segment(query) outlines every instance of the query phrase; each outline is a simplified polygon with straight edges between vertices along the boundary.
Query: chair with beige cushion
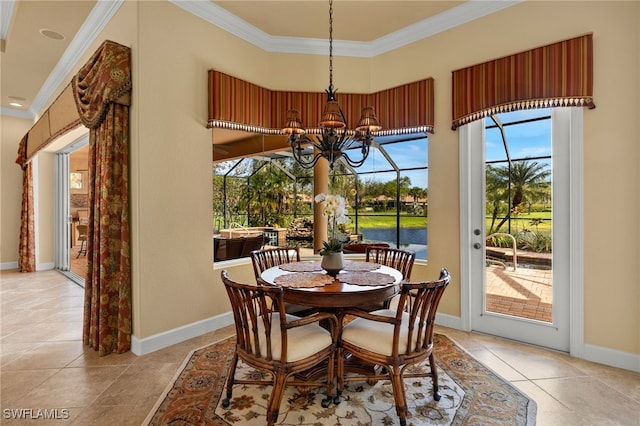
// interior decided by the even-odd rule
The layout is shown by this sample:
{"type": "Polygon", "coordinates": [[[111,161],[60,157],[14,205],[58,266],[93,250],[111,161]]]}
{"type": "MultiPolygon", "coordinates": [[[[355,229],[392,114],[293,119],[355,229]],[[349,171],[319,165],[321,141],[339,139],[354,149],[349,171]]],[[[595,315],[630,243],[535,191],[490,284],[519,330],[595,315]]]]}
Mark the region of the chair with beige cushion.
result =
{"type": "Polygon", "coordinates": [[[340,403],[345,382],[360,381],[374,382],[378,380],[391,380],[396,409],[401,425],[405,426],[408,412],[404,384],[404,378],[430,376],[432,380],[434,400],[439,401],[441,396],[438,387],[438,374],[433,352],[433,334],[435,317],[440,299],[451,278],[446,269],[442,269],[438,280],[423,282],[402,284],[399,302],[397,309],[383,309],[371,312],[355,309],[346,309],[343,315],[356,317],[343,327],[338,352],[338,394],[334,402],[340,403]],[[376,374],[363,376],[350,374],[345,377],[345,358],[347,354],[360,360],[380,366],[376,374]],[[430,372],[405,374],[405,370],[418,363],[424,362],[428,358],[430,372]]]}
{"type": "Polygon", "coordinates": [[[230,405],[235,384],[271,385],[272,389],[268,403],[266,424],[273,425],[277,420],[281,401],[286,386],[324,386],[327,390],[327,398],[322,401],[323,407],[328,407],[333,399],[334,368],[338,329],[337,319],[332,313],[318,313],[302,318],[286,314],[284,304],[282,287],[270,285],[254,285],[239,283],[229,278],[227,271],[223,269],[221,276],[231,303],[236,331],[236,347],[227,381],[227,394],[221,405],[226,408],[230,405]],[[294,376],[323,362],[328,362],[328,372],[324,381],[306,381],[296,380],[294,376]],[[235,377],[238,359],[252,367],[269,373],[267,377],[272,380],[251,378],[241,379],[235,377]],[[326,322],[328,329],[319,325],[319,321],[326,322]]]}
{"type": "MultiPolygon", "coordinates": [[[[300,251],[298,247],[271,247],[263,249],[251,251],[251,256],[254,272],[256,279],[260,278],[262,273],[267,269],[287,263],[296,262],[300,262],[300,251]]],[[[286,303],[285,308],[287,313],[302,316],[310,313],[317,312],[316,308],[288,303],[286,303]]]]}

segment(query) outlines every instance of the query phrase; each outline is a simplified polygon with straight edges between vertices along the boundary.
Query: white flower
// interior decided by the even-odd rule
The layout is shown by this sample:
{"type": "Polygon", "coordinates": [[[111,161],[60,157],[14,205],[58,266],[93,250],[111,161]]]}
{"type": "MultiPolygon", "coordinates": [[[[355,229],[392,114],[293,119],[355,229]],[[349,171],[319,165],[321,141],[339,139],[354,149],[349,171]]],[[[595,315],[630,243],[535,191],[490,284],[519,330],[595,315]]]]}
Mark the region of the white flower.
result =
{"type": "Polygon", "coordinates": [[[328,218],[328,225],[330,233],[329,241],[323,243],[324,248],[320,253],[321,255],[340,252],[346,241],[341,241],[340,236],[344,237],[339,230],[339,225],[346,225],[351,223],[346,206],[346,202],[344,197],[336,195],[330,195],[322,193],[317,195],[314,199],[316,203],[325,202],[322,211],[323,216],[328,218]]]}

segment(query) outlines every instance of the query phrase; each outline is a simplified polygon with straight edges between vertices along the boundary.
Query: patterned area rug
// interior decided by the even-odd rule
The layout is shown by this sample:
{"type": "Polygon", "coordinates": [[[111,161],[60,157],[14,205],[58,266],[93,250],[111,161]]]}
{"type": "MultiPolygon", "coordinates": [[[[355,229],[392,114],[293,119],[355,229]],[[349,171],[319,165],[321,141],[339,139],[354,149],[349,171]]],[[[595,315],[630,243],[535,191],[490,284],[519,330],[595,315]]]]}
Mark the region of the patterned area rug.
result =
{"type": "MultiPolygon", "coordinates": [[[[435,334],[434,342],[442,399],[438,402],[433,401],[431,380],[427,378],[405,380],[409,412],[408,425],[535,425],[536,403],[480,363],[444,335],[435,334]]],[[[144,425],[264,425],[270,386],[236,385],[231,404],[228,409],[220,407],[236,339],[232,337],[191,352],[172,383],[145,420],[144,425]]],[[[388,381],[381,381],[371,386],[364,382],[352,382],[343,392],[344,402],[323,409],[320,402],[324,397],[324,388],[287,387],[280,409],[278,425],[354,425],[361,426],[396,425],[400,423],[395,411],[391,386],[388,381]]],[[[264,374],[240,363],[235,377],[255,376],[264,374]]]]}

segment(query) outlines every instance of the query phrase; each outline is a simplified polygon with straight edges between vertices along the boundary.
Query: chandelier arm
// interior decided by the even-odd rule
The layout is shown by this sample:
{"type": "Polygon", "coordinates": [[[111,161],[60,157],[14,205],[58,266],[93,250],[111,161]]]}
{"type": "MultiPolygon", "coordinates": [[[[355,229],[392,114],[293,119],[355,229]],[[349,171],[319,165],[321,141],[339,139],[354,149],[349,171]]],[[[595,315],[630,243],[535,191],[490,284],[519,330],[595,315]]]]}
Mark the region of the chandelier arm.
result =
{"type": "Polygon", "coordinates": [[[359,167],[364,164],[367,158],[368,154],[368,152],[367,151],[367,155],[363,156],[363,158],[358,161],[356,161],[352,160],[346,152],[343,152],[342,157],[351,167],[355,168],[359,167]]]}
{"type": "Polygon", "coordinates": [[[346,129],[342,134],[343,135],[338,136],[337,140],[334,145],[334,147],[341,151],[347,141],[351,140],[348,136],[346,129]]]}
{"type": "Polygon", "coordinates": [[[315,153],[310,161],[303,162],[305,161],[299,161],[299,164],[304,168],[309,169],[313,168],[318,161],[323,156],[319,153],[315,153]]]}
{"type": "MultiPolygon", "coordinates": [[[[323,150],[323,145],[319,144],[306,134],[301,135],[303,136],[297,135],[294,142],[301,145],[303,143],[311,145],[312,147],[317,149],[321,151],[323,150]]],[[[319,143],[321,141],[320,140],[316,135],[316,137],[319,143]]]]}
{"type": "Polygon", "coordinates": [[[298,162],[298,164],[304,168],[309,169],[313,167],[317,162],[321,155],[317,153],[310,159],[312,160],[305,160],[303,156],[301,156],[299,152],[295,150],[294,149],[293,154],[294,159],[298,162]]]}

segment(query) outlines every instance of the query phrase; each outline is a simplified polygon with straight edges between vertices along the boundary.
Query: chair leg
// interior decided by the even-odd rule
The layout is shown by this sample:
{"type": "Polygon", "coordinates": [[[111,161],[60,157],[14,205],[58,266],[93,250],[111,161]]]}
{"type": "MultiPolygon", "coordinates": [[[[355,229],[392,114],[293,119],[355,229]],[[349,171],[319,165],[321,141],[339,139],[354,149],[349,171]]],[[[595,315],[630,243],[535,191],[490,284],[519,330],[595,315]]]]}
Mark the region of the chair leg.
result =
{"type": "Polygon", "coordinates": [[[406,401],[406,397],[401,368],[395,367],[388,367],[390,377],[392,385],[396,409],[397,414],[400,420],[400,426],[406,426],[406,419],[408,412],[406,401]]]}
{"type": "Polygon", "coordinates": [[[227,391],[226,398],[222,402],[222,408],[228,408],[232,397],[232,393],[234,381],[235,372],[237,367],[238,358],[237,354],[234,353],[232,361],[231,366],[227,380],[227,391]]]}
{"type": "Polygon", "coordinates": [[[86,249],[84,248],[85,242],[85,240],[82,240],[81,243],[81,245],[78,251],[76,258],[80,258],[78,257],[84,252],[85,255],[86,253],[86,249]]]}
{"type": "Polygon", "coordinates": [[[267,426],[273,426],[277,422],[282,396],[283,396],[286,384],[287,376],[283,374],[275,374],[273,386],[267,409],[267,426]]]}
{"type": "Polygon", "coordinates": [[[328,397],[321,401],[321,406],[324,408],[328,408],[334,400],[334,378],[335,376],[334,372],[335,368],[335,350],[330,356],[328,361],[327,378],[327,387],[326,391],[328,397]]]}
{"type": "Polygon", "coordinates": [[[336,404],[340,404],[342,400],[341,394],[343,390],[344,384],[344,351],[342,347],[337,348],[337,387],[336,394],[333,401],[336,404]]]}
{"type": "Polygon", "coordinates": [[[441,398],[441,395],[439,391],[437,367],[435,362],[435,358],[432,352],[429,356],[429,362],[431,371],[431,375],[433,387],[434,400],[438,402],[441,398]]]}

